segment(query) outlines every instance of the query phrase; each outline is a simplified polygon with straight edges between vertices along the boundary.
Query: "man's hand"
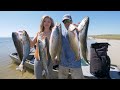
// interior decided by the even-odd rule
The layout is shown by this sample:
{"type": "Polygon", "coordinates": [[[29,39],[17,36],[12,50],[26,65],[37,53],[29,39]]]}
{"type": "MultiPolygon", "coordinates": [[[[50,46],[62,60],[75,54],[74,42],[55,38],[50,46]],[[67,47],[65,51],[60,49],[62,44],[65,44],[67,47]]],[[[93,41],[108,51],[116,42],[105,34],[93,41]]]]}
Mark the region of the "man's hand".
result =
{"type": "Polygon", "coordinates": [[[69,29],[70,31],[77,30],[79,33],[80,31],[79,29],[78,31],[78,26],[80,23],[79,21],[78,24],[70,24],[69,29]]]}
{"type": "Polygon", "coordinates": [[[77,27],[73,24],[70,24],[69,27],[68,31],[69,30],[70,31],[74,31],[76,28],[77,27]]]}

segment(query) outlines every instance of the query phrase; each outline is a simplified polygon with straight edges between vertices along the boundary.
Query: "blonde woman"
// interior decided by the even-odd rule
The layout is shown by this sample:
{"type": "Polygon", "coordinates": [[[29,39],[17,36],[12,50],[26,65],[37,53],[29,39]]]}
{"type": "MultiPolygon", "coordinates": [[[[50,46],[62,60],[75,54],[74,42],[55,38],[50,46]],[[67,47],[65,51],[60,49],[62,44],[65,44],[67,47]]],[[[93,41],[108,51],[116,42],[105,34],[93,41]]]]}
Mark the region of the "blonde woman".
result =
{"type": "MultiPolygon", "coordinates": [[[[43,16],[41,20],[40,27],[40,29],[37,33],[33,40],[30,41],[31,47],[32,47],[37,43],[37,39],[39,35],[42,35],[43,37],[47,37],[48,41],[49,40],[51,33],[52,28],[54,27],[54,23],[53,19],[49,16],[43,16]]],[[[38,51],[38,47],[36,44],[36,48],[34,56],[35,57],[34,66],[34,72],[36,79],[43,79],[42,74],[43,69],[42,68],[42,62],[43,61],[39,60],[38,51]]],[[[50,76],[50,79],[54,78],[52,76],[51,78],[52,74],[53,70],[52,72],[53,65],[49,65],[48,69],[50,76]]],[[[52,64],[52,62],[49,63],[52,64]]]]}

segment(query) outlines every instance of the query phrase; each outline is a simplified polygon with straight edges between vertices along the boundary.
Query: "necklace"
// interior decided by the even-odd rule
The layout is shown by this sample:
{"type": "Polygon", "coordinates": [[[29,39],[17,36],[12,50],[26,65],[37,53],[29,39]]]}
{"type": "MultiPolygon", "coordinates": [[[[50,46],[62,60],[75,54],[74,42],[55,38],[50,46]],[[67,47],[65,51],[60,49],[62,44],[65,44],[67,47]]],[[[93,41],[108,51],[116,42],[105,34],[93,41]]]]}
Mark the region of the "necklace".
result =
{"type": "Polygon", "coordinates": [[[50,32],[43,32],[44,35],[48,35],[52,33],[50,32]]]}

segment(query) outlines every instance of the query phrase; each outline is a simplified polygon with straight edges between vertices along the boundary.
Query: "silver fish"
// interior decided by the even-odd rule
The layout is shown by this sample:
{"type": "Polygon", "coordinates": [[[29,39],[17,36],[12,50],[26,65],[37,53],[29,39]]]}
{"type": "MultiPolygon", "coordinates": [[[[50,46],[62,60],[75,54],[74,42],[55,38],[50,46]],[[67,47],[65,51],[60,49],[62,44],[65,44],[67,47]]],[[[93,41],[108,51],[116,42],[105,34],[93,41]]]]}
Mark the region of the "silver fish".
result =
{"type": "Polygon", "coordinates": [[[15,48],[17,52],[19,60],[23,61],[22,60],[23,56],[23,48],[22,43],[19,37],[19,34],[16,32],[12,32],[12,39],[14,43],[15,48]]]}
{"type": "Polygon", "coordinates": [[[72,24],[71,23],[68,29],[68,34],[70,45],[72,49],[75,54],[76,58],[76,60],[79,60],[80,58],[80,49],[78,36],[77,32],[75,28],[74,29],[72,24]]]}
{"type": "Polygon", "coordinates": [[[60,61],[61,47],[62,42],[61,39],[62,32],[61,28],[61,24],[56,23],[56,24],[53,28],[51,34],[49,44],[49,50],[51,57],[52,60],[54,61],[57,56],[58,62],[60,61]]]}
{"type": "Polygon", "coordinates": [[[88,57],[88,53],[87,42],[87,36],[89,23],[89,17],[88,16],[84,17],[84,18],[78,26],[78,30],[80,31],[79,35],[80,43],[80,48],[83,59],[88,63],[89,63],[87,57],[88,57]]]}
{"type": "Polygon", "coordinates": [[[48,80],[49,78],[49,74],[47,62],[47,52],[46,54],[47,47],[46,43],[47,39],[46,41],[47,37],[46,36],[43,40],[41,36],[38,36],[38,44],[37,42],[38,46],[39,56],[39,60],[42,60],[43,72],[44,70],[45,76],[48,80]]]}
{"type": "Polygon", "coordinates": [[[15,69],[18,70],[23,71],[23,66],[26,60],[30,53],[30,39],[26,31],[24,30],[22,31],[18,31],[21,33],[19,38],[20,38],[22,43],[23,49],[23,57],[21,63],[18,67],[18,68],[15,69]]]}
{"type": "Polygon", "coordinates": [[[47,49],[47,53],[48,59],[47,66],[49,66],[51,62],[51,57],[49,51],[49,40],[47,39],[45,39],[47,49]]]}

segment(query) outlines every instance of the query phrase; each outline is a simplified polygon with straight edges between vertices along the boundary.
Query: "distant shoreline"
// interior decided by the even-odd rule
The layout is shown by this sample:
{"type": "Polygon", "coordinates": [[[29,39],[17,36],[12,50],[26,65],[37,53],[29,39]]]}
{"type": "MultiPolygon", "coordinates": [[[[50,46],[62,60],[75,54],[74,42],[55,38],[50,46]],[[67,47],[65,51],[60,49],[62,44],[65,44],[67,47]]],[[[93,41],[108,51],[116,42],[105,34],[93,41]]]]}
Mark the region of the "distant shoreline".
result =
{"type": "Polygon", "coordinates": [[[11,37],[0,37],[1,38],[13,38],[11,37]]]}
{"type": "MultiPolygon", "coordinates": [[[[13,38],[11,37],[0,37],[1,38],[13,38]]],[[[29,38],[33,38],[35,37],[31,37],[29,38]]]]}
{"type": "Polygon", "coordinates": [[[89,37],[92,37],[94,39],[105,39],[116,40],[120,40],[120,34],[104,34],[102,35],[89,35],[89,37]]]}

